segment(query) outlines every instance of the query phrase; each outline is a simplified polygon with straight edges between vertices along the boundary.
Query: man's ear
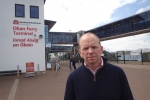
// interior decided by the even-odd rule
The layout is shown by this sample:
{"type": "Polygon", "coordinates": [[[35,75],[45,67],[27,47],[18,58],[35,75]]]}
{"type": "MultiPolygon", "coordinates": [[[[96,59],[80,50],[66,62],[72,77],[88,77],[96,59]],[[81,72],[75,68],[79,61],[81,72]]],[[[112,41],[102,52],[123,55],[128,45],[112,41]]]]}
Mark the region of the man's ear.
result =
{"type": "Polygon", "coordinates": [[[101,46],[101,51],[103,51],[103,46],[101,46]]]}
{"type": "Polygon", "coordinates": [[[103,46],[100,46],[100,50],[103,55],[103,46]]]}

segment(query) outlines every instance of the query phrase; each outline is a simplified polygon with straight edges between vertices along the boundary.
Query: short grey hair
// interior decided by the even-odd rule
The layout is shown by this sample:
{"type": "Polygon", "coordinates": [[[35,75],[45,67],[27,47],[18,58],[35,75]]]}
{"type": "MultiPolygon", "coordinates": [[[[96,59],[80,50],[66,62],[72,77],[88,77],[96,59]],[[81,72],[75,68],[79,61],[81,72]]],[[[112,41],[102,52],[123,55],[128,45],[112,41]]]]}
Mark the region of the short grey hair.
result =
{"type": "Polygon", "coordinates": [[[92,32],[88,32],[84,34],[79,38],[78,45],[79,50],[80,48],[80,41],[82,37],[88,35],[92,35],[96,37],[99,42],[100,46],[101,44],[101,42],[99,37],[93,33],[92,32]]]}

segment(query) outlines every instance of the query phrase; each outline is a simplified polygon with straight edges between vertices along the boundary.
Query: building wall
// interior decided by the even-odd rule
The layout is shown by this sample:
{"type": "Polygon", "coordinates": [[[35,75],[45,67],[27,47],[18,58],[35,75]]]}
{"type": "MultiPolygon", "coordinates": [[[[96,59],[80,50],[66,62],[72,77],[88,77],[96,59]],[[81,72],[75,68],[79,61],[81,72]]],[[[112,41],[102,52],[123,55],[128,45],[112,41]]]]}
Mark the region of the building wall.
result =
{"type": "MultiPolygon", "coordinates": [[[[125,56],[125,60],[134,61],[141,61],[141,55],[134,55],[126,54],[125,56]]],[[[124,60],[124,58],[122,54],[121,57],[117,58],[120,60],[124,60]]]]}
{"type": "Polygon", "coordinates": [[[26,63],[29,62],[34,62],[34,68],[36,72],[37,70],[37,65],[38,63],[40,67],[40,71],[44,71],[45,69],[45,46],[44,27],[44,1],[42,0],[0,0],[0,13],[1,11],[0,18],[0,71],[11,70],[15,70],[17,69],[17,65],[19,65],[19,67],[24,73],[26,70],[26,63]],[[21,4],[25,5],[25,17],[23,18],[15,17],[15,4],[21,4]],[[31,18],[30,17],[30,5],[37,6],[39,6],[39,19],[31,18]],[[14,31],[19,32],[29,32],[32,34],[28,35],[18,35],[14,34],[14,31]],[[14,20],[18,21],[18,24],[13,24],[14,20]],[[20,42],[16,42],[18,38],[23,40],[20,42]],[[43,34],[43,38],[39,38],[40,33],[42,36],[43,34]],[[28,41],[28,39],[30,39],[33,41],[28,41]],[[33,30],[28,30],[30,29],[35,29],[33,30]],[[26,22],[27,23],[22,23],[22,22],[26,22]],[[20,29],[22,28],[23,30],[20,29]]]}

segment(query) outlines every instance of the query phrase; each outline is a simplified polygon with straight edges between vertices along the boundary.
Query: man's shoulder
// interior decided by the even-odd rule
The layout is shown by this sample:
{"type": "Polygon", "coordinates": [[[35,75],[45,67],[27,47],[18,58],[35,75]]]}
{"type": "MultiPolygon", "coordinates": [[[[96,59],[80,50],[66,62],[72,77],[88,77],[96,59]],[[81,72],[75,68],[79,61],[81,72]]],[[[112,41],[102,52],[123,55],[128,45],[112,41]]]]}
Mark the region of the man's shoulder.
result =
{"type": "Polygon", "coordinates": [[[123,69],[119,66],[106,62],[108,63],[105,64],[108,69],[113,70],[119,71],[123,71],[123,69]]]}
{"type": "Polygon", "coordinates": [[[119,76],[122,75],[124,76],[125,74],[124,70],[119,66],[109,63],[106,63],[103,68],[103,72],[108,73],[106,74],[119,75],[119,76]]]}
{"type": "Polygon", "coordinates": [[[71,72],[69,76],[74,76],[78,75],[83,72],[84,68],[84,66],[82,64],[81,66],[72,72],[71,72]]]}

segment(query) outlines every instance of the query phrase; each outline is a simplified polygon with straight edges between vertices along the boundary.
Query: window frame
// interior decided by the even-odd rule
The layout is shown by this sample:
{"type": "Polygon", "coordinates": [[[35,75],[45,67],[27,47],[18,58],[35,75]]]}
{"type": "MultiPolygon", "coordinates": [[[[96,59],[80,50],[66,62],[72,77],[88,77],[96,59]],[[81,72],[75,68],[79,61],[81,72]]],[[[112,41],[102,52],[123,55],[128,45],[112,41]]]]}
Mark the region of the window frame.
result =
{"type": "Polygon", "coordinates": [[[39,18],[39,6],[36,6],[30,5],[30,18],[40,19],[39,18]],[[37,17],[31,16],[32,11],[31,13],[31,7],[35,7],[38,8],[38,16],[37,17]]]}
{"type": "Polygon", "coordinates": [[[22,4],[15,4],[15,17],[20,17],[24,18],[25,16],[25,5],[22,4]],[[23,6],[23,16],[18,16],[17,13],[17,5],[19,6],[23,6]]]}

